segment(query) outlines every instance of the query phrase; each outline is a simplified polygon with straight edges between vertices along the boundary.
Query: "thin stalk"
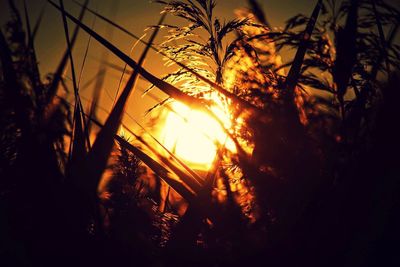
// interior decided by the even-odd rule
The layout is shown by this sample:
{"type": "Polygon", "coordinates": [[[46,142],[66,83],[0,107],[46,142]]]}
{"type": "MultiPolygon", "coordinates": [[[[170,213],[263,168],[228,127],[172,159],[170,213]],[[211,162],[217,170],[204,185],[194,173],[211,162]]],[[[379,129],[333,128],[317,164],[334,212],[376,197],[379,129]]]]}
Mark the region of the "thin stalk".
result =
{"type": "Polygon", "coordinates": [[[38,19],[37,19],[32,31],[32,41],[34,41],[41,24],[44,14],[47,3],[48,2],[45,2],[42,7],[38,17],[38,19]]]}
{"type": "Polygon", "coordinates": [[[301,67],[303,63],[305,55],[309,45],[310,40],[322,6],[322,0],[318,0],[317,4],[315,7],[309,20],[305,30],[302,35],[303,36],[302,40],[301,40],[292,65],[286,78],[285,88],[288,94],[292,96],[295,88],[297,84],[301,71],[301,67]]]}
{"type": "MultiPolygon", "coordinates": [[[[73,48],[76,42],[76,41],[80,27],[76,26],[70,40],[70,48],[67,47],[61,60],[54,74],[53,80],[49,86],[47,96],[46,94],[47,103],[46,110],[50,111],[52,110],[51,106],[53,105],[53,99],[56,94],[59,85],[61,80],[62,80],[62,75],[67,64],[69,56],[69,51],[72,51],[73,48]]],[[[78,20],[82,20],[84,16],[86,9],[84,8],[88,5],[88,0],[85,0],[80,13],[78,17],[78,20]]],[[[51,121],[48,119],[52,116],[52,112],[49,113],[51,114],[47,114],[46,119],[47,121],[51,121]]]]}
{"type": "Polygon", "coordinates": [[[59,0],[60,4],[63,23],[65,36],[67,45],[68,55],[70,63],[71,69],[72,80],[75,98],[74,121],[73,141],[71,141],[72,147],[70,145],[70,159],[72,163],[77,162],[83,159],[86,152],[84,132],[82,116],[82,105],[79,97],[79,93],[76,76],[75,69],[74,60],[72,54],[71,47],[71,43],[69,37],[69,32],[68,25],[66,20],[65,11],[63,3],[63,0],[59,0]]]}
{"type": "MultiPolygon", "coordinates": [[[[107,119],[104,126],[97,136],[92,148],[88,155],[87,162],[88,171],[90,171],[92,177],[90,183],[92,183],[89,188],[96,188],[102,174],[106,167],[108,158],[114,144],[113,137],[116,133],[120,124],[125,108],[125,106],[130,95],[135,86],[139,73],[137,70],[131,76],[126,85],[122,93],[107,119]]],[[[149,46],[147,46],[143,52],[140,58],[137,66],[141,67],[143,64],[149,50],[149,46]]],[[[151,43],[153,42],[160,28],[157,28],[153,33],[149,41],[151,43]]],[[[165,17],[164,14],[160,19],[159,24],[161,24],[165,17]]]]}

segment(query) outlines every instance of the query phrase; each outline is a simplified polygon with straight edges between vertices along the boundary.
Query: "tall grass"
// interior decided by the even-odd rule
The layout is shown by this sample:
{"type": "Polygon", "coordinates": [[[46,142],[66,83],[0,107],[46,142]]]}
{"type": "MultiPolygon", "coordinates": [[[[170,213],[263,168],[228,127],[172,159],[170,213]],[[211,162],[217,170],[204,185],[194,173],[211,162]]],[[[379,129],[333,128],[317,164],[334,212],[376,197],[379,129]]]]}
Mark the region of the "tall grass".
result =
{"type": "MultiPolygon", "coordinates": [[[[267,265],[352,266],[385,265],[396,250],[386,241],[397,234],[398,214],[394,207],[399,190],[397,180],[399,172],[394,157],[399,141],[393,126],[399,113],[396,107],[399,58],[400,53],[396,38],[400,11],[382,1],[344,1],[340,7],[335,0],[317,0],[311,16],[295,15],[280,31],[272,28],[258,1],[249,0],[243,17],[227,21],[218,18],[215,0],[156,1],[165,8],[148,41],[143,40],[123,27],[88,7],[88,0],[82,6],[78,19],[65,9],[63,1],[49,2],[62,19],[67,48],[49,81],[41,81],[34,40],[45,12],[31,26],[29,8],[24,0],[24,20],[12,0],[9,0],[11,20],[0,34],[0,178],[1,235],[6,238],[0,244],[0,255],[15,265],[44,266],[57,262],[63,265],[122,265],[158,266],[183,265],[228,266],[261,263],[267,265]],[[224,130],[236,145],[237,153],[233,153],[220,144],[212,167],[205,176],[194,170],[141,125],[142,136],[123,123],[125,108],[140,75],[152,85],[142,96],[148,97],[156,87],[173,99],[218,119],[211,108],[219,99],[229,115],[233,126],[224,130]],[[76,73],[73,52],[79,28],[133,70],[119,70],[130,76],[103,124],[94,115],[100,106],[100,87],[96,88],[90,110],[85,114],[79,92],[82,88],[76,73]],[[82,18],[87,11],[146,46],[138,61],[131,58],[109,40],[84,23],[82,18]],[[177,69],[159,78],[143,66],[151,48],[177,69]],[[59,96],[65,79],[62,75],[68,64],[71,68],[74,104],[59,96]],[[166,14],[184,19],[180,25],[164,24],[166,14]],[[133,140],[126,139],[117,132],[120,126],[126,128],[133,140]],[[167,30],[165,43],[155,44],[156,36],[167,30]],[[92,145],[89,141],[90,127],[99,128],[92,145]],[[288,49],[295,49],[293,59],[281,62],[288,49]],[[76,25],[71,36],[68,20],[76,25]],[[68,139],[71,147],[69,156],[65,146],[68,139]],[[164,196],[162,184],[169,188],[164,196]],[[98,190],[106,182],[104,191],[98,190]],[[380,244],[377,249],[369,244],[380,244]]],[[[165,107],[165,100],[149,112],[165,107]]]]}

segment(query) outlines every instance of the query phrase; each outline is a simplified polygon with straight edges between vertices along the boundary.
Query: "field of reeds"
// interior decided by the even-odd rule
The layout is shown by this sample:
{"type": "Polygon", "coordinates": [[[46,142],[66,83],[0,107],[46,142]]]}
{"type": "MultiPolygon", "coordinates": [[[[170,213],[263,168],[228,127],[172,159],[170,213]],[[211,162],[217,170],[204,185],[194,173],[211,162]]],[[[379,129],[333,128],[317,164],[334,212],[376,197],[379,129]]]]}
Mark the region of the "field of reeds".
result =
{"type": "Polygon", "coordinates": [[[261,0],[243,1],[243,8],[235,12],[236,18],[228,20],[217,13],[219,0],[196,0],[156,1],[148,5],[159,5],[164,9],[143,36],[136,35],[125,26],[98,11],[89,1],[48,0],[47,9],[34,21],[27,4],[34,5],[33,1],[3,1],[11,19],[0,28],[0,266],[400,266],[398,254],[400,238],[400,130],[399,87],[400,46],[398,34],[400,11],[392,1],[374,0],[323,0],[307,1],[313,6],[311,14],[301,14],[288,18],[285,25],[271,25],[267,15],[275,11],[264,8],[261,0]],[[58,65],[51,73],[41,73],[37,51],[36,33],[47,29],[41,22],[47,12],[56,13],[61,22],[65,51],[57,57],[58,65]],[[83,97],[85,69],[93,42],[107,50],[109,55],[99,58],[100,68],[92,82],[91,98],[83,97]],[[133,41],[138,57],[125,52],[108,36],[83,20],[87,15],[133,41]],[[133,118],[127,110],[140,112],[131,98],[134,91],[139,91],[143,99],[152,98],[156,104],[140,115],[152,117],[145,125],[133,118]],[[104,106],[106,71],[118,74],[118,87],[111,105],[104,106]],[[74,53],[78,35],[88,36],[83,55],[74,53]],[[152,70],[163,63],[172,70],[160,75],[152,70]],[[147,61],[149,53],[154,53],[159,62],[147,61]],[[78,15],[68,10],[71,5],[80,10],[78,15]],[[138,83],[144,80],[148,86],[140,89],[138,83]],[[114,64],[109,58],[117,59],[121,64],[114,64]]]}

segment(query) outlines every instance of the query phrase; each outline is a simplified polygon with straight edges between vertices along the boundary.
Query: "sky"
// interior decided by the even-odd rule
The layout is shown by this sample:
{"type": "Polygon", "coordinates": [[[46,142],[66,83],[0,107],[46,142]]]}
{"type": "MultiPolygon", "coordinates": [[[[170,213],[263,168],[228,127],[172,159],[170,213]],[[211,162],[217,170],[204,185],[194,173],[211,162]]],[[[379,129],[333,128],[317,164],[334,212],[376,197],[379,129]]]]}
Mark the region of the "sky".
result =
{"type": "MultiPolygon", "coordinates": [[[[35,24],[40,12],[44,7],[44,16],[35,43],[40,70],[43,77],[48,73],[54,72],[65,50],[66,44],[62,20],[59,12],[44,0],[26,0],[31,25],[35,24]]],[[[157,24],[162,6],[147,0],[90,0],[89,6],[139,36],[141,36],[149,25],[157,24]]],[[[259,0],[272,27],[282,27],[287,19],[299,13],[310,15],[317,1],[313,0],[259,0]]],[[[81,94],[84,105],[88,103],[87,99],[91,98],[93,84],[87,88],[83,86],[95,77],[100,64],[100,59],[104,59],[105,49],[94,40],[91,40],[86,61],[81,76],[81,94]]],[[[94,25],[94,29],[127,54],[129,54],[135,41],[129,37],[115,29],[110,31],[111,27],[100,20],[95,20],[91,14],[86,14],[84,23],[89,26],[94,25]]],[[[147,83],[140,81],[137,89],[132,95],[126,112],[140,122],[145,123],[150,119],[144,116],[146,110],[158,102],[150,97],[142,97],[142,91],[148,87],[147,83]]],[[[107,72],[101,99],[101,106],[106,110],[110,110],[118,88],[120,72],[113,70],[107,72]]],[[[234,10],[248,5],[246,0],[217,0],[216,16],[222,19],[229,19],[234,17],[234,10]]],[[[158,77],[172,71],[163,66],[163,58],[152,51],[146,60],[145,68],[158,77]]],[[[80,73],[83,64],[82,59],[88,44],[88,35],[81,31],[73,54],[75,61],[75,67],[80,73]]],[[[0,25],[4,25],[9,16],[8,0],[0,0],[0,25]]],[[[77,17],[81,9],[71,0],[64,0],[65,9],[77,17]]],[[[132,58],[137,59],[144,47],[138,44],[132,52],[132,58]]],[[[123,67],[123,63],[113,55],[109,55],[106,60],[123,67]]],[[[18,7],[22,10],[24,0],[14,0],[18,7]]],[[[154,93],[160,100],[166,97],[155,89],[154,93]]],[[[175,23],[172,17],[167,17],[166,23],[175,23]]],[[[160,32],[156,43],[161,41],[164,33],[160,32]]],[[[70,33],[74,27],[73,23],[69,23],[70,33]]],[[[100,117],[105,118],[105,112],[101,111],[100,117]]],[[[67,79],[72,75],[67,72],[67,79]]],[[[126,123],[132,126],[132,121],[126,123]]],[[[53,0],[58,4],[58,0],[53,0]]]]}
{"type": "MultiPolygon", "coordinates": [[[[35,41],[35,50],[36,50],[42,77],[55,70],[65,49],[66,45],[62,19],[58,11],[44,0],[26,0],[31,25],[35,24],[40,13],[44,8],[44,16],[35,41]]],[[[149,25],[157,24],[162,6],[147,0],[90,0],[89,6],[128,29],[140,37],[149,25]]],[[[305,0],[260,0],[259,2],[263,7],[270,23],[275,27],[283,26],[286,19],[298,13],[310,14],[315,1],[305,0]]],[[[90,42],[88,56],[85,62],[81,78],[81,93],[83,104],[88,104],[87,98],[91,100],[93,84],[84,89],[84,85],[95,78],[100,64],[100,59],[104,58],[105,49],[93,39],[90,42]]],[[[148,96],[142,98],[142,91],[148,87],[147,83],[142,81],[138,83],[138,89],[131,96],[126,112],[136,120],[144,124],[148,122],[150,118],[144,116],[145,112],[159,101],[148,96]]],[[[107,37],[119,48],[126,53],[129,54],[135,41],[104,23],[100,19],[95,20],[91,14],[85,14],[84,23],[88,25],[94,25],[94,29],[102,35],[107,37]]],[[[110,69],[107,73],[101,97],[101,106],[106,110],[110,110],[118,88],[120,73],[110,69]]],[[[245,0],[218,0],[216,10],[216,16],[223,19],[233,18],[235,10],[248,4],[245,0]]],[[[73,51],[75,69],[80,72],[83,64],[83,56],[88,45],[88,35],[81,31],[76,45],[73,51]]],[[[146,60],[145,67],[152,73],[159,77],[170,71],[163,66],[163,60],[161,56],[151,52],[146,60]]],[[[0,0],[0,25],[4,25],[10,15],[7,0],[0,0]]],[[[77,17],[81,9],[71,0],[64,0],[65,9],[77,17]]],[[[118,59],[112,55],[108,55],[107,60],[122,67],[125,65],[118,59]]],[[[137,45],[131,54],[137,60],[143,48],[141,45],[137,45]]],[[[23,11],[23,0],[15,0],[16,5],[23,11]]],[[[155,90],[154,95],[160,99],[164,99],[165,95],[155,90]]],[[[173,23],[177,22],[171,17],[167,17],[166,23],[173,23]]],[[[99,110],[100,117],[105,118],[106,112],[99,110]]],[[[160,32],[157,42],[161,40],[164,33],[160,32]]],[[[69,23],[70,33],[74,27],[73,23],[69,23]]],[[[66,75],[68,80],[71,76],[70,71],[66,75]]],[[[132,125],[132,121],[128,121],[127,125],[132,125]]],[[[129,120],[129,116],[124,119],[129,120]]]]}
{"type": "MultiPolygon", "coordinates": [[[[30,18],[31,24],[34,24],[42,9],[44,8],[44,17],[35,43],[37,52],[40,60],[40,67],[43,73],[51,72],[57,64],[61,54],[65,46],[65,40],[61,17],[58,11],[44,0],[26,0],[30,18]]],[[[102,14],[114,20],[136,34],[141,36],[146,28],[150,25],[156,24],[162,7],[158,4],[152,3],[148,0],[91,0],[89,6],[97,10],[102,14]]],[[[298,13],[310,13],[316,1],[304,0],[259,0],[267,14],[268,19],[273,26],[282,26],[287,18],[298,13]]],[[[218,0],[217,11],[218,17],[228,19],[234,17],[234,10],[247,5],[247,1],[241,0],[218,0]]],[[[124,51],[129,52],[132,45],[133,40],[114,30],[112,34],[114,40],[118,47],[124,51]]],[[[8,0],[0,0],[0,25],[3,25],[9,16],[8,0]]],[[[87,37],[85,33],[79,35],[78,44],[74,53],[78,55],[85,51],[87,41],[87,37]]],[[[110,27],[97,19],[94,29],[103,34],[110,35],[110,27]]],[[[79,7],[74,4],[72,0],[64,0],[64,4],[67,10],[76,16],[79,14],[79,7]]],[[[84,22],[88,25],[92,25],[93,21],[91,14],[86,14],[84,22]]],[[[96,43],[89,52],[92,56],[100,53],[96,43]]],[[[14,0],[22,11],[23,0],[14,0]]],[[[70,28],[75,26],[70,22],[70,28]]],[[[167,18],[167,22],[171,20],[171,18],[167,18]]],[[[58,4],[58,0],[54,1],[58,4]]]]}

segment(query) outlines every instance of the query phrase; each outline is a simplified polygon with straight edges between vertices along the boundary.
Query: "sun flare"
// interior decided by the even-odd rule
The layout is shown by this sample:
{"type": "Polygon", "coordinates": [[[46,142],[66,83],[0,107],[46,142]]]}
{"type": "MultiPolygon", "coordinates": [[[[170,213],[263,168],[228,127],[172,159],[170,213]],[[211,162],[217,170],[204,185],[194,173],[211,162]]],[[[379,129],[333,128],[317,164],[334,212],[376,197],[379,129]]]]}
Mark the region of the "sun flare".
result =
{"type": "MultiPolygon", "coordinates": [[[[191,109],[187,106],[178,102],[174,102],[170,105],[171,109],[166,116],[165,122],[165,126],[163,130],[163,140],[164,144],[167,148],[194,168],[201,170],[205,170],[209,169],[216,155],[218,144],[225,144],[226,148],[234,152],[236,149],[233,141],[228,138],[220,123],[209,115],[203,112],[191,109]]],[[[211,110],[223,123],[225,128],[229,128],[231,123],[229,119],[226,115],[218,106],[211,110]]]]}

